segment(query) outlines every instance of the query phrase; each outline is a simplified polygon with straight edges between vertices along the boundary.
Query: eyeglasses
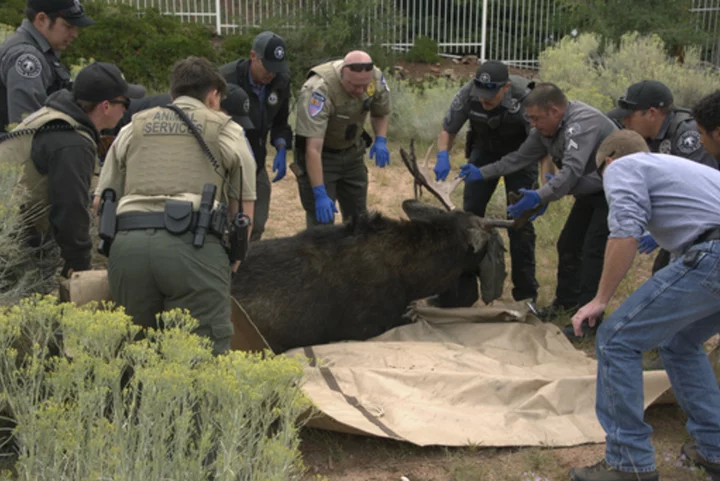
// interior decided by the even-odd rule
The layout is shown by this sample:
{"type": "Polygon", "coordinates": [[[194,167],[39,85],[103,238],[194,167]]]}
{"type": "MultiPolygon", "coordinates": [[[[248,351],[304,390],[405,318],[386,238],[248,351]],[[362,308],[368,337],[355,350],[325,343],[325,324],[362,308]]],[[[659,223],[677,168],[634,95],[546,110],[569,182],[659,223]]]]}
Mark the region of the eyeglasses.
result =
{"type": "Polygon", "coordinates": [[[129,99],[125,98],[127,99],[117,100],[109,100],[108,102],[111,104],[119,104],[123,105],[126,110],[128,110],[130,106],[130,99],[129,99]]]}
{"type": "Polygon", "coordinates": [[[491,90],[495,90],[505,85],[506,82],[484,82],[478,79],[472,79],[474,80],[474,84],[479,88],[481,88],[491,90]]]}
{"type": "Polygon", "coordinates": [[[372,62],[367,62],[365,63],[356,63],[346,64],[342,67],[346,68],[345,67],[354,72],[370,71],[374,68],[374,63],[372,62]]]}

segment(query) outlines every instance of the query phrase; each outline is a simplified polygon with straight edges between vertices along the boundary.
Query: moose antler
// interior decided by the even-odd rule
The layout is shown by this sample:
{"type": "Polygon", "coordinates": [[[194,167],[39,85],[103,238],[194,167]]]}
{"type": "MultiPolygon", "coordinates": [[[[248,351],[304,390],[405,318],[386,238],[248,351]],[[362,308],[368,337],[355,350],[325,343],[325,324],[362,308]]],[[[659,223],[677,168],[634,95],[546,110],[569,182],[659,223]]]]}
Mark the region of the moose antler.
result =
{"type": "MultiPolygon", "coordinates": [[[[403,161],[413,176],[414,180],[414,191],[416,200],[421,194],[423,186],[441,202],[446,209],[451,211],[456,209],[451,199],[451,194],[464,180],[459,177],[447,182],[440,182],[436,181],[433,169],[429,165],[429,161],[431,153],[435,145],[434,143],[429,147],[422,165],[418,165],[414,148],[414,139],[410,140],[410,151],[409,155],[402,147],[400,151],[403,161]]],[[[529,221],[529,218],[540,210],[542,206],[539,206],[534,209],[525,212],[518,219],[508,220],[480,218],[480,221],[484,227],[492,228],[520,229],[529,221]]],[[[512,196],[508,199],[513,203],[517,202],[522,196],[518,198],[512,196]]]]}

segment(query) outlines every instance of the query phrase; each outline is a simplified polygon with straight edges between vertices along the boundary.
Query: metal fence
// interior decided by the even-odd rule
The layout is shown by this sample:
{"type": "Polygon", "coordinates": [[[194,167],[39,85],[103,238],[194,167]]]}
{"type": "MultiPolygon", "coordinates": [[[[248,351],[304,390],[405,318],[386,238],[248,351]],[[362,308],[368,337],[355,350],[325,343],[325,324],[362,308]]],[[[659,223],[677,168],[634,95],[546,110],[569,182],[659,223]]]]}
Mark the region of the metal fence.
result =
{"type": "MultiPolygon", "coordinates": [[[[391,11],[393,15],[387,46],[394,49],[409,49],[418,36],[427,36],[438,42],[440,52],[446,54],[475,54],[482,59],[491,58],[522,66],[531,66],[537,63],[537,55],[542,49],[565,33],[556,23],[559,13],[556,0],[376,0],[376,13],[368,15],[363,24],[367,26],[366,42],[372,42],[372,25],[378,12],[391,11]]],[[[259,26],[268,19],[280,17],[297,18],[296,13],[302,9],[317,8],[318,0],[107,0],[128,3],[141,7],[155,7],[166,14],[173,15],[183,20],[211,24],[218,34],[241,33],[259,26]]],[[[720,40],[717,33],[720,20],[720,0],[693,0],[691,11],[696,14],[696,27],[707,34],[704,49],[704,58],[720,66],[720,40]]]]}

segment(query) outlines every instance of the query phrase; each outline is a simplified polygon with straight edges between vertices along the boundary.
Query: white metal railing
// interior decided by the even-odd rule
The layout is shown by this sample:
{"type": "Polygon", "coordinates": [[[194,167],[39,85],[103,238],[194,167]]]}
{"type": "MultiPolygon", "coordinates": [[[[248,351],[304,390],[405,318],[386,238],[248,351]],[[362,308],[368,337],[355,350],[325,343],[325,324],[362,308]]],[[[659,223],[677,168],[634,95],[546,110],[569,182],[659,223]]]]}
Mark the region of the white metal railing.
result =
{"type": "MultiPolygon", "coordinates": [[[[367,39],[371,42],[373,21],[377,21],[377,12],[389,8],[394,14],[386,46],[400,50],[410,49],[418,36],[427,36],[437,41],[441,54],[474,54],[483,59],[490,58],[521,66],[531,66],[537,63],[537,53],[560,36],[554,23],[558,13],[556,0],[376,0],[376,12],[363,23],[368,32],[367,39]]],[[[154,7],[166,14],[176,16],[182,21],[212,25],[218,34],[241,33],[259,26],[271,17],[286,16],[290,20],[298,10],[317,7],[318,0],[106,0],[131,4],[139,8],[154,7]]],[[[706,60],[720,66],[720,0],[693,0],[691,11],[697,15],[697,28],[708,34],[705,44],[706,60]]]]}

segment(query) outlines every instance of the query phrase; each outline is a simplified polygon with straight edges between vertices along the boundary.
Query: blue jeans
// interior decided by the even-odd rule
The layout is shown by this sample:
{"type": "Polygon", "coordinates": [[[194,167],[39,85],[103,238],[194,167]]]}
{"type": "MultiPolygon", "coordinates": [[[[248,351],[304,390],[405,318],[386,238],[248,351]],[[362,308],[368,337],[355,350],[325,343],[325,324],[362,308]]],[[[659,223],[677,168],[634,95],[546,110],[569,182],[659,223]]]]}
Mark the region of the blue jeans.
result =
{"type": "Polygon", "coordinates": [[[642,353],[657,346],[679,405],[688,416],[687,429],[697,443],[700,454],[712,463],[720,463],[720,389],[708,357],[703,349],[703,343],[720,331],[720,241],[710,241],[693,246],[687,253],[657,272],[633,293],[598,329],[596,343],[598,363],[596,412],[599,421],[606,433],[606,462],[615,469],[628,472],[646,472],[655,470],[654,450],[650,442],[651,427],[644,422],[642,353]]]}

